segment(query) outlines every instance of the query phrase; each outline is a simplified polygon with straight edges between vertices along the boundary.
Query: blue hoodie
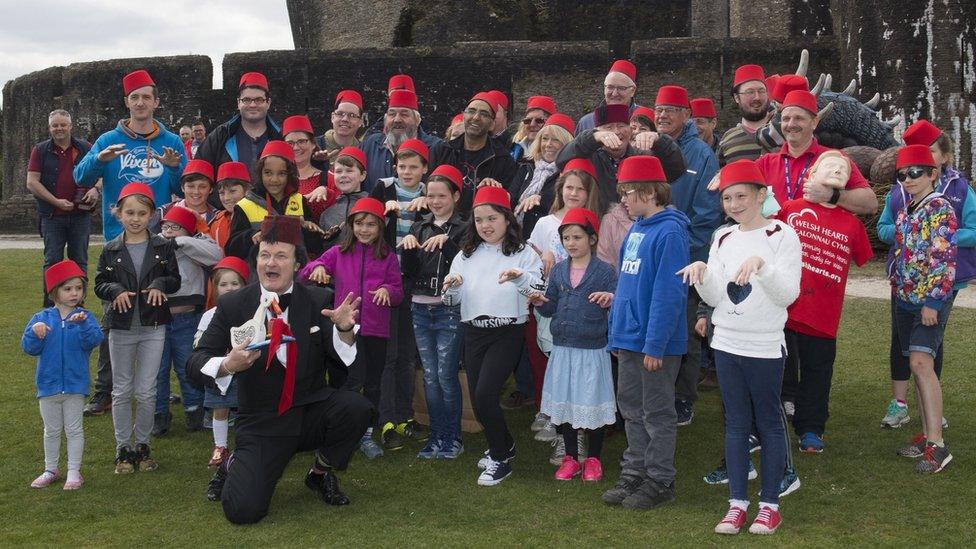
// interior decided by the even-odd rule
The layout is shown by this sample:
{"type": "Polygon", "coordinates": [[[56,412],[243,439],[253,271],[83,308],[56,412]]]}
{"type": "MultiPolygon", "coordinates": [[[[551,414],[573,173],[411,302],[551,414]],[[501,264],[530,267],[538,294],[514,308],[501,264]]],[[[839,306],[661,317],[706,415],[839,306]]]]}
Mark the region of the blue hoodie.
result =
{"type": "Polygon", "coordinates": [[[92,187],[100,176],[103,180],[102,220],[105,242],[111,241],[123,231],[121,224],[111,213],[122,187],[131,182],[144,182],[153,189],[157,206],[170,203],[172,193],[182,197],[180,178],[187,162],[184,146],[179,137],[166,129],[161,122],[155,120],[158,129],[148,136],[141,136],[130,130],[126,124],[129,119],[122,119],[115,128],[101,135],[74,169],[73,175],[78,186],[92,187]],[[170,147],[181,155],[179,167],[168,167],[149,155],[149,150],[158,155],[163,155],[163,147],[170,147]],[[122,143],[128,152],[106,163],[98,161],[97,155],[108,146],[122,143]]]}
{"type": "Polygon", "coordinates": [[[658,358],[683,354],[687,351],[686,306],[688,289],[677,272],[689,264],[688,217],[681,212],[669,207],[652,216],[637,219],[628,233],[620,252],[621,269],[609,320],[609,348],[626,350],[658,358]]]}
{"type": "Polygon", "coordinates": [[[723,217],[718,191],[708,191],[707,186],[719,169],[718,160],[710,146],[700,139],[694,121],[690,120],[686,122],[682,135],[676,140],[687,163],[687,170],[685,174],[671,183],[672,198],[675,208],[683,212],[692,221],[689,229],[691,261],[706,261],[710,245],[711,236],[717,227],[721,224],[723,217]]]}
{"type": "Polygon", "coordinates": [[[61,394],[78,394],[87,395],[89,387],[89,361],[92,350],[100,345],[103,335],[100,325],[91,312],[79,307],[74,309],[68,316],[81,312],[87,313],[83,322],[68,322],[62,319],[57,307],[50,307],[35,314],[27,324],[22,339],[22,348],[29,355],[38,357],[36,373],[37,398],[61,394]],[[40,339],[33,333],[32,326],[38,322],[42,322],[48,326],[49,330],[44,339],[40,339]]]}

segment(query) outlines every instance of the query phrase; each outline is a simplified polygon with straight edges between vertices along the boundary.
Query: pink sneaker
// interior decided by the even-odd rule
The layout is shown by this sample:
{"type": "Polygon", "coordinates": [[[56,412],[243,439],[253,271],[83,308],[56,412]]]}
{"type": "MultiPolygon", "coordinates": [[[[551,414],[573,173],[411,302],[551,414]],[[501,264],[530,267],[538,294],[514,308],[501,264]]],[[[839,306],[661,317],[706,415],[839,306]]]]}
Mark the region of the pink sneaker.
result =
{"type": "Polygon", "coordinates": [[[587,482],[599,482],[602,478],[602,465],[599,459],[595,457],[589,457],[584,460],[583,465],[582,481],[587,482]]]}
{"type": "Polygon", "coordinates": [[[730,506],[729,510],[721,522],[716,525],[714,532],[720,534],[737,534],[745,523],[747,519],[746,511],[738,507],[730,506]]]}
{"type": "Polygon", "coordinates": [[[60,478],[59,472],[56,468],[55,470],[45,470],[29,485],[33,488],[43,488],[52,484],[60,478]]]}
{"type": "Polygon", "coordinates": [[[754,521],[750,527],[749,532],[755,534],[773,534],[781,524],[782,520],[781,515],[778,511],[764,505],[760,510],[754,521]]]}
{"type": "Polygon", "coordinates": [[[570,456],[564,456],[563,460],[559,468],[555,474],[555,479],[565,481],[570,480],[580,474],[581,470],[581,464],[570,456]]]}
{"type": "Polygon", "coordinates": [[[77,490],[81,488],[84,484],[84,478],[79,474],[76,480],[70,480],[66,481],[63,487],[63,490],[77,490]]]}

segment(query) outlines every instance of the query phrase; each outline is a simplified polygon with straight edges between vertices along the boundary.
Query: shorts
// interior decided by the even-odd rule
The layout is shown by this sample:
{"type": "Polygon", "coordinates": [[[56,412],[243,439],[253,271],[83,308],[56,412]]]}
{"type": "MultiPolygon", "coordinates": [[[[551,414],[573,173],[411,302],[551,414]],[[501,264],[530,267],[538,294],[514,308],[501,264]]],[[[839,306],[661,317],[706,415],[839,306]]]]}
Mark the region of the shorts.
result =
{"type": "Polygon", "coordinates": [[[208,386],[205,390],[204,401],[204,407],[209,409],[232,408],[237,408],[238,404],[238,394],[237,381],[236,377],[232,379],[227,391],[226,395],[221,395],[219,390],[208,386]]]}
{"type": "Polygon", "coordinates": [[[931,326],[922,325],[921,310],[912,310],[899,306],[896,299],[892,299],[891,307],[892,311],[892,330],[895,334],[897,343],[903,356],[907,357],[912,352],[921,352],[930,354],[934,359],[942,345],[945,329],[954,300],[954,295],[951,295],[938,313],[938,324],[931,326]]]}

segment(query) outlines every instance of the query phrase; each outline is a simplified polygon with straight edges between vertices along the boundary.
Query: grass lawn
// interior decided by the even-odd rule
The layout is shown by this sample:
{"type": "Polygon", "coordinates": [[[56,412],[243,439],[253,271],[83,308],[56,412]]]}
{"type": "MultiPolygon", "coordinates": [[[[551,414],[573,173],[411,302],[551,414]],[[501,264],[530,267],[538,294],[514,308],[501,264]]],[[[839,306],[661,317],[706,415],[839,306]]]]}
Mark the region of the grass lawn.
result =
{"type": "MultiPolygon", "coordinates": [[[[156,472],[119,476],[113,474],[114,441],[110,416],[85,419],[86,447],[83,471],[87,484],[81,491],[64,493],[58,484],[40,491],[27,487],[43,467],[42,424],[34,395],[34,361],[21,351],[18,339],[38,303],[40,251],[1,251],[0,256],[0,292],[8,312],[0,317],[0,369],[8,380],[0,386],[0,516],[2,545],[164,546],[309,546],[357,544],[364,546],[684,546],[733,543],[711,532],[726,509],[727,487],[706,486],[700,478],[716,465],[722,451],[718,392],[702,393],[692,426],[679,428],[677,502],[655,511],[637,512],[604,506],[599,494],[616,480],[624,436],[613,436],[604,446],[605,481],[595,485],[553,481],[548,447],[529,438],[530,411],[508,415],[520,448],[514,476],[496,488],[477,487],[475,462],[485,447],[482,435],[466,435],[467,452],[456,462],[415,460],[416,444],[371,463],[358,456],[340,479],[353,504],[340,509],[323,505],[301,482],[310,456],[297,456],[280,482],[267,518],[257,526],[234,527],[225,520],[219,505],[207,501],[203,495],[210,473],[205,466],[212,443],[209,432],[187,434],[182,427],[182,410],[176,410],[172,434],[154,442],[153,453],[162,466],[156,472]]],[[[951,428],[946,432],[956,459],[946,471],[930,478],[914,474],[912,462],[893,453],[918,427],[917,420],[897,432],[878,428],[888,397],[888,302],[880,300],[850,299],[845,313],[834,377],[832,411],[824,454],[795,456],[803,488],[783,500],[784,527],[774,536],[776,544],[869,546],[962,545],[972,541],[972,510],[976,503],[973,432],[976,385],[967,371],[976,348],[972,335],[976,311],[954,310],[947,341],[945,402],[951,428]]],[[[743,532],[734,543],[761,544],[764,540],[743,532]]],[[[758,480],[751,482],[750,494],[759,490],[758,480]]]]}

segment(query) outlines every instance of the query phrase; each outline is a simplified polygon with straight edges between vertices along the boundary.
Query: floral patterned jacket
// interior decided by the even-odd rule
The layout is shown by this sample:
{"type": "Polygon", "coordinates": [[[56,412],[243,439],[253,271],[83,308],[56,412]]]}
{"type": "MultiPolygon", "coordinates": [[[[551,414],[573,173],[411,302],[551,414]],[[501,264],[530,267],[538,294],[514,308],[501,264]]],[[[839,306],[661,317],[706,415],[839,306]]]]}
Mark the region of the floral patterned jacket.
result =
{"type": "Polygon", "coordinates": [[[888,275],[892,285],[893,295],[901,304],[913,308],[929,307],[938,311],[952,294],[955,275],[957,248],[956,239],[957,219],[950,203],[939,193],[933,192],[926,197],[917,206],[900,210],[895,221],[895,240],[893,246],[893,261],[890,265],[888,275]]]}

